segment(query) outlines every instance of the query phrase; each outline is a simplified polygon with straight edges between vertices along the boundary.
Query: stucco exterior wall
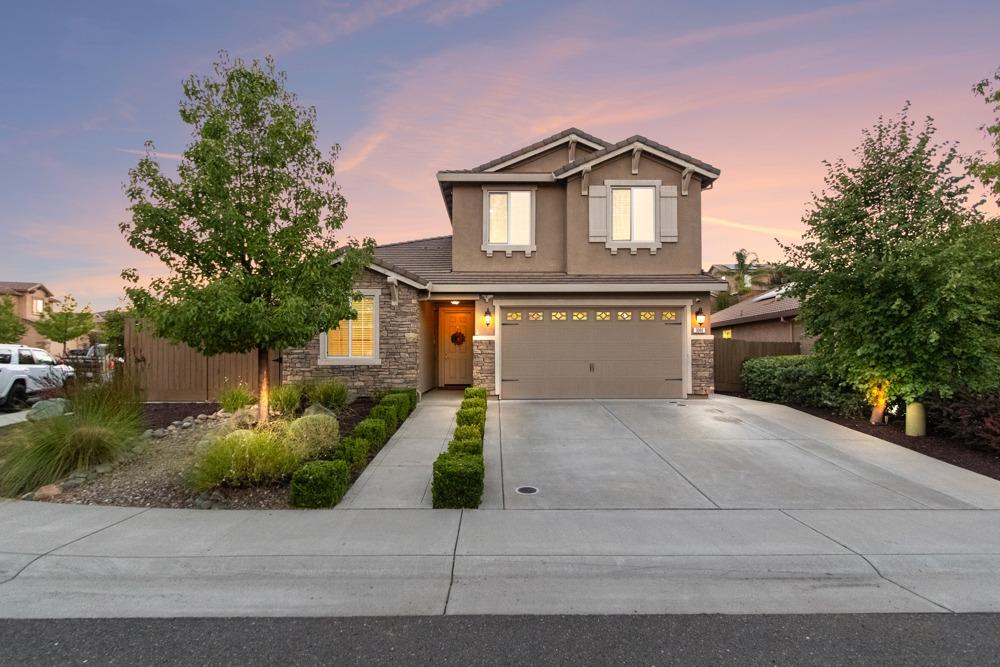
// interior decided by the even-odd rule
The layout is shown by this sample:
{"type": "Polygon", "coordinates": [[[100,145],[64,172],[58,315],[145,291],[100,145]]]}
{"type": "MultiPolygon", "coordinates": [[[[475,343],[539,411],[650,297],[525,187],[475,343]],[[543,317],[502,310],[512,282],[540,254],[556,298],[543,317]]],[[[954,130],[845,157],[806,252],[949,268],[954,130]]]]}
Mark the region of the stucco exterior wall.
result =
{"type": "Polygon", "coordinates": [[[437,326],[437,305],[429,301],[420,301],[420,315],[419,340],[420,357],[418,367],[418,376],[417,389],[421,392],[427,391],[437,386],[437,358],[436,354],[437,326]]]}
{"type": "Polygon", "coordinates": [[[422,345],[426,340],[421,337],[421,310],[416,289],[402,283],[398,284],[398,304],[393,306],[391,292],[385,276],[366,269],[355,286],[360,289],[379,289],[379,347],[380,363],[368,365],[324,365],[320,363],[320,337],[318,333],[305,347],[285,349],[282,353],[282,382],[298,382],[309,379],[340,379],[347,385],[352,396],[367,396],[379,389],[397,387],[417,387],[421,372],[421,361],[426,357],[422,345]]]}
{"type": "Polygon", "coordinates": [[[617,255],[612,255],[602,242],[589,242],[589,198],[581,194],[581,177],[577,175],[567,180],[565,193],[566,201],[565,207],[567,224],[566,271],[572,274],[605,274],[628,273],[644,275],[696,274],[701,272],[701,187],[697,176],[691,178],[688,196],[680,196],[681,169],[645,156],[641,157],[637,176],[631,173],[631,152],[627,152],[619,157],[594,167],[588,183],[602,186],[607,180],[661,180],[663,185],[676,185],[678,189],[678,242],[663,243],[653,256],[648,249],[640,249],[635,256],[626,251],[619,251],[617,255]]]}

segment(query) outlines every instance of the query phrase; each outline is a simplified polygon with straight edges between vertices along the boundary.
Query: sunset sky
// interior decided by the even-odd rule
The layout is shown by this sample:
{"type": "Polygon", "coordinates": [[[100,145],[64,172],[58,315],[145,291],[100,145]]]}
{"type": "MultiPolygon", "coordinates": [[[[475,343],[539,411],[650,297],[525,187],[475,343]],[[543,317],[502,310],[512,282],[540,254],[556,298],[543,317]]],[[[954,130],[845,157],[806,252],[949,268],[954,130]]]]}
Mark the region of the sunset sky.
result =
{"type": "Polygon", "coordinates": [[[302,103],[317,107],[322,145],[342,144],[337,176],[350,205],[345,234],[385,242],[449,234],[449,223],[434,176],[439,169],[471,167],[572,125],[612,142],[639,133],[718,166],[723,175],[704,197],[704,265],[731,260],[732,250],[745,246],[767,260],[780,257],[774,238],[797,240],[804,206],[822,184],[823,160],[849,155],[862,129],[911,100],[913,116],[934,115],[942,138],[957,140],[965,152],[987,146],[978,127],[990,118],[989,109],[971,94],[971,85],[1000,66],[1000,2],[840,2],[563,2],[480,0],[405,0],[361,2],[260,2],[80,2],[8,3],[0,33],[4,48],[0,111],[0,280],[37,281],[99,309],[115,306],[121,294],[120,270],[129,265],[154,274],[160,265],[126,247],[116,227],[127,215],[122,186],[146,139],[154,140],[166,166],[191,140],[177,113],[181,81],[191,73],[208,73],[219,49],[247,58],[273,54],[302,103]]]}

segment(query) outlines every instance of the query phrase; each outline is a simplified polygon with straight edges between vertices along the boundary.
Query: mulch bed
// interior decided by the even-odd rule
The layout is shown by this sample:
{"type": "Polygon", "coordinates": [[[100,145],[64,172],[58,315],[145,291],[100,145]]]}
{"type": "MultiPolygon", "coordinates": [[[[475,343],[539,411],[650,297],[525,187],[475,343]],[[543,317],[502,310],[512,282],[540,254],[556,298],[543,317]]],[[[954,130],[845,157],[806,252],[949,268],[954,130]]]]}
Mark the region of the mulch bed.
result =
{"type": "Polygon", "coordinates": [[[1000,480],[1000,451],[933,434],[918,438],[905,435],[903,420],[893,420],[883,425],[871,425],[866,418],[847,417],[835,414],[828,409],[816,408],[796,408],[802,411],[866,434],[874,436],[951,464],[995,479],[1000,480]]]}
{"type": "Polygon", "coordinates": [[[215,402],[167,402],[163,403],[144,403],[144,417],[147,428],[153,429],[165,428],[175,421],[181,421],[188,416],[195,416],[201,413],[212,414],[220,409],[220,405],[215,402]]]}
{"type": "MultiPolygon", "coordinates": [[[[55,501],[60,503],[172,508],[196,508],[199,495],[188,486],[186,478],[192,464],[198,442],[218,426],[218,422],[208,420],[189,429],[180,429],[161,439],[152,440],[147,449],[133,459],[119,463],[109,472],[95,476],[84,484],[57,497],[55,501]]],[[[288,484],[237,489],[221,488],[211,492],[213,499],[223,502],[229,509],[288,509],[288,484]]],[[[220,408],[216,403],[197,402],[193,403],[149,403],[145,405],[145,417],[149,428],[163,428],[188,416],[213,413],[220,408]]],[[[341,434],[349,434],[357,423],[367,416],[376,403],[368,398],[358,398],[348,406],[339,417],[341,434]]]]}

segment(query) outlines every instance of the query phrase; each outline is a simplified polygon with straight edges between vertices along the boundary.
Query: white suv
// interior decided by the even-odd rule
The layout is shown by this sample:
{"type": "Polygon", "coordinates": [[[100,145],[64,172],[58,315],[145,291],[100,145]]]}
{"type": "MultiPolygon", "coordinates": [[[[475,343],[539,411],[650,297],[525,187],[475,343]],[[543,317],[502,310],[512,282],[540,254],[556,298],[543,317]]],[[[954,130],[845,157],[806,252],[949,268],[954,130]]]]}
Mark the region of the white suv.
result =
{"type": "Polygon", "coordinates": [[[0,345],[0,407],[8,409],[19,409],[27,405],[30,399],[43,390],[64,387],[74,379],[74,371],[72,367],[59,363],[45,350],[17,345],[0,345]]]}

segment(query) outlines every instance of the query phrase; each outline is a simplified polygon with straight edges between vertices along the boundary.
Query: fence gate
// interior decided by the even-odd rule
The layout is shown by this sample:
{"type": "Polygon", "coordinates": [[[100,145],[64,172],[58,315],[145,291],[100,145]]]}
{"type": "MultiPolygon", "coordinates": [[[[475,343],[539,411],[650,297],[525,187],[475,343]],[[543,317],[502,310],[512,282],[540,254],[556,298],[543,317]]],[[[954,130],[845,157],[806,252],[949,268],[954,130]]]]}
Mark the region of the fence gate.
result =
{"type": "MultiPolygon", "coordinates": [[[[148,330],[143,331],[138,329],[135,321],[130,319],[125,322],[125,361],[137,370],[148,401],[215,401],[221,389],[228,385],[244,384],[251,392],[256,392],[258,360],[256,352],[241,354],[224,354],[208,357],[187,346],[156,337],[148,330]]],[[[280,369],[277,353],[271,352],[271,386],[280,385],[280,369]]]]}
{"type": "Polygon", "coordinates": [[[722,392],[742,392],[744,389],[741,377],[741,371],[744,360],[748,358],[785,355],[795,355],[801,353],[801,345],[797,342],[769,342],[726,339],[715,337],[714,342],[714,352],[715,390],[722,392]]]}

